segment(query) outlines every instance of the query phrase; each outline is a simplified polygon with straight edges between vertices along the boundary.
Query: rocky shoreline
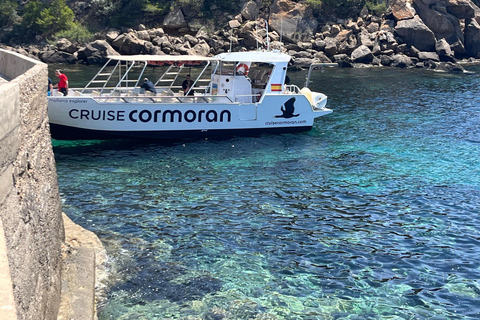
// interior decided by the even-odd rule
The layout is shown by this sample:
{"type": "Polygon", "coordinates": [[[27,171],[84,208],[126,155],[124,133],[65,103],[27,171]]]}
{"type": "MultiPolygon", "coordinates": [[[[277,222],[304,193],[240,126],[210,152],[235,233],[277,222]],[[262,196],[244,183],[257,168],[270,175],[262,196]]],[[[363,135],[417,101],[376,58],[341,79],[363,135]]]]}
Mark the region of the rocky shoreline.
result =
{"type": "Polygon", "coordinates": [[[71,43],[68,39],[61,39],[54,44],[3,47],[35,58],[47,63],[63,63],[104,64],[108,55],[124,55],[143,54],[162,55],[166,54],[175,55],[195,54],[205,56],[212,56],[223,52],[252,50],[259,48],[279,49],[291,55],[295,66],[302,67],[318,62],[337,63],[339,67],[355,67],[368,65],[404,68],[426,68],[451,72],[463,72],[462,62],[478,63],[480,58],[480,10],[472,0],[392,0],[386,13],[381,17],[369,14],[368,10],[363,10],[358,18],[319,24],[308,7],[302,4],[288,0],[277,0],[267,8],[261,7],[261,2],[252,0],[244,3],[240,14],[230,19],[223,29],[210,30],[205,27],[194,27],[182,7],[172,9],[163,22],[161,27],[150,29],[141,24],[135,29],[108,29],[95,35],[96,40],[84,45],[71,43]]]}

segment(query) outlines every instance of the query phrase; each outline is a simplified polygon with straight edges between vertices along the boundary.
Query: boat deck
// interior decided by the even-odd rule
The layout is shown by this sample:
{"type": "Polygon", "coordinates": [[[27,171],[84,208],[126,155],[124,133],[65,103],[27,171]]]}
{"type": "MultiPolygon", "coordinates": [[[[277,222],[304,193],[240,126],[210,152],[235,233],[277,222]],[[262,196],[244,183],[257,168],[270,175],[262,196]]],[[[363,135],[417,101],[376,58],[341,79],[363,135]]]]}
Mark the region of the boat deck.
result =
{"type": "MultiPolygon", "coordinates": [[[[142,93],[137,90],[118,90],[110,93],[106,92],[102,93],[96,90],[91,90],[87,93],[81,93],[81,89],[70,89],[67,98],[75,97],[76,98],[91,98],[100,103],[119,103],[174,104],[197,103],[201,104],[204,103],[211,104],[220,103],[224,104],[245,103],[255,103],[260,101],[263,94],[237,95],[235,100],[226,95],[216,95],[196,93],[193,95],[186,95],[175,93],[169,90],[162,91],[156,94],[147,91],[142,93]]],[[[286,85],[282,94],[300,94],[300,89],[295,85],[286,85]]],[[[55,89],[51,98],[60,97],[65,97],[55,89]]]]}

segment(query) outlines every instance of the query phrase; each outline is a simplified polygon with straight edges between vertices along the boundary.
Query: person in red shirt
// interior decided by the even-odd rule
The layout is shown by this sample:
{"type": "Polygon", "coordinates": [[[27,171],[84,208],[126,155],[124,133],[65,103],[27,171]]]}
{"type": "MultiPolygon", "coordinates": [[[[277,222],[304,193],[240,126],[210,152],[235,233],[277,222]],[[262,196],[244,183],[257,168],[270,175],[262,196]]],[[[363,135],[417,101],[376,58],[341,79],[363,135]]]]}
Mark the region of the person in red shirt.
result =
{"type": "Polygon", "coordinates": [[[58,88],[59,91],[63,93],[64,96],[67,96],[68,92],[68,79],[66,75],[61,73],[60,70],[55,70],[55,76],[58,77],[59,81],[59,82],[53,87],[58,88]]]}

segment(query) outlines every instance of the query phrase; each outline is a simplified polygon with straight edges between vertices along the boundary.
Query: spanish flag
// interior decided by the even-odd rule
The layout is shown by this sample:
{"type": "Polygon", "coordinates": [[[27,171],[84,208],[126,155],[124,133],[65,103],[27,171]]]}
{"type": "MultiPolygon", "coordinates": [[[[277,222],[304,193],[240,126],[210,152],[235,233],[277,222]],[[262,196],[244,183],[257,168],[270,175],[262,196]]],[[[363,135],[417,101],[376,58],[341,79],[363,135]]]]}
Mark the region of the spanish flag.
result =
{"type": "Polygon", "coordinates": [[[282,85],[280,84],[271,84],[271,91],[282,91],[282,85]]]}

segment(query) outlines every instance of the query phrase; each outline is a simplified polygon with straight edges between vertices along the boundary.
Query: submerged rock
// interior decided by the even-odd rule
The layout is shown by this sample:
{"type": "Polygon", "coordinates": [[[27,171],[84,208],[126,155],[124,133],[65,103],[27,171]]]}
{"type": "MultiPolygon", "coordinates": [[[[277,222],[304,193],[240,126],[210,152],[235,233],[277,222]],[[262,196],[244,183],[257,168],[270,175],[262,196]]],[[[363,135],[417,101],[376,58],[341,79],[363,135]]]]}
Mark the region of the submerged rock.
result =
{"type": "Polygon", "coordinates": [[[464,73],[465,71],[465,69],[460,65],[456,63],[448,62],[442,62],[438,64],[437,65],[435,69],[437,71],[439,71],[451,73],[464,73]]]}

